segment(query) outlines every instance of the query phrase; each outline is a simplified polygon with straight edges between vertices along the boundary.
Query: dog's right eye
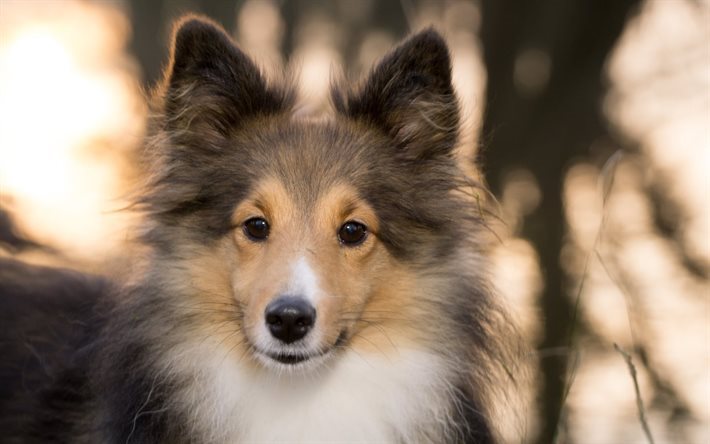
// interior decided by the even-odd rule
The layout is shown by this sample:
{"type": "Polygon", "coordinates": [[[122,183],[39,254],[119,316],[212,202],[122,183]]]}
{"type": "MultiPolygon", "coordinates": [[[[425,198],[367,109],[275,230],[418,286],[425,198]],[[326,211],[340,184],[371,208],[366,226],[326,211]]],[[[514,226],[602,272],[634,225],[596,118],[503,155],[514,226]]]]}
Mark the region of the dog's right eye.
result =
{"type": "Polygon", "coordinates": [[[244,232],[251,240],[256,241],[263,241],[268,237],[269,233],[269,224],[265,219],[261,218],[251,218],[244,223],[244,232]]]}

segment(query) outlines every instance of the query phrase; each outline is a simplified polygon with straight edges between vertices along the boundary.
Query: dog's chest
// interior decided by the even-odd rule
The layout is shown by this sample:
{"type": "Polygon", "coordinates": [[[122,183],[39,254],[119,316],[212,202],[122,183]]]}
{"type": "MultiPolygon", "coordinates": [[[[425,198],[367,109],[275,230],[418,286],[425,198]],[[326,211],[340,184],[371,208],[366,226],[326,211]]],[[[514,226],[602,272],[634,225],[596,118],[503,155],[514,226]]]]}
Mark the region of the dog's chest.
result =
{"type": "Polygon", "coordinates": [[[437,435],[446,421],[450,408],[446,402],[447,385],[442,365],[433,354],[407,350],[395,357],[346,355],[329,369],[321,369],[297,384],[285,376],[278,380],[266,377],[250,375],[237,365],[221,364],[202,375],[208,377],[206,386],[192,390],[187,400],[197,419],[196,429],[200,429],[207,433],[206,439],[216,442],[370,442],[419,441],[423,433],[430,437],[437,435]]]}

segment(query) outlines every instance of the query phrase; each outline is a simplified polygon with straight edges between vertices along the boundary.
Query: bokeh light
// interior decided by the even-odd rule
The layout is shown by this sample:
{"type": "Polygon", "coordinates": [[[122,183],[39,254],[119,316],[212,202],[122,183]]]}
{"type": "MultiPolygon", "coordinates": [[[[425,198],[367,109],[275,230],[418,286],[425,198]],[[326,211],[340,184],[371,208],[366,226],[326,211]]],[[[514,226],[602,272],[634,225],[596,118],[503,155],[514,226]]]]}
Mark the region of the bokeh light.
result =
{"type": "Polygon", "coordinates": [[[124,240],[122,216],[115,212],[121,205],[122,179],[126,150],[140,142],[142,135],[143,107],[134,76],[134,68],[123,50],[130,29],[126,19],[118,10],[76,2],[3,2],[0,25],[3,30],[0,42],[0,198],[17,216],[19,223],[28,236],[51,245],[72,256],[93,260],[117,247],[124,240]]]}
{"type": "MultiPolygon", "coordinates": [[[[606,67],[610,90],[602,105],[609,124],[620,142],[600,141],[589,152],[616,153],[606,165],[591,155],[571,165],[562,181],[567,235],[559,258],[572,283],[568,293],[579,300],[580,340],[568,349],[536,350],[545,320],[537,307],[545,282],[534,246],[521,235],[524,221],[546,198],[531,171],[519,166],[507,173],[497,209],[488,221],[500,239],[493,248],[492,275],[531,346],[531,363],[553,354],[566,354],[573,364],[570,391],[563,413],[569,425],[559,438],[581,443],[644,442],[631,376],[614,343],[633,354],[637,366],[640,389],[657,442],[707,442],[710,438],[710,303],[707,271],[710,266],[710,56],[710,6],[704,1],[645,0],[639,14],[630,20],[606,67]],[[671,220],[661,231],[658,218],[671,220]]],[[[133,26],[128,16],[129,2],[42,1],[0,1],[0,208],[11,212],[24,236],[54,248],[66,263],[103,271],[110,260],[123,256],[132,221],[130,212],[120,210],[133,183],[147,113],[137,62],[127,49],[133,26]]],[[[404,35],[405,30],[368,21],[377,13],[378,2],[341,0],[306,11],[293,11],[277,0],[248,0],[237,5],[234,38],[276,79],[286,70],[295,73],[300,99],[296,113],[317,118],[330,112],[329,89],[332,78],[359,78],[404,35]]],[[[401,2],[403,20],[410,31],[433,25],[445,34],[453,56],[453,76],[464,117],[460,158],[469,171],[482,139],[480,133],[485,113],[486,76],[479,33],[484,19],[477,1],[453,0],[445,2],[401,2]]],[[[517,55],[512,74],[518,94],[533,99],[549,85],[554,62],[545,51],[531,47],[517,55]]],[[[527,437],[536,434],[535,409],[528,409],[527,437]]]]}

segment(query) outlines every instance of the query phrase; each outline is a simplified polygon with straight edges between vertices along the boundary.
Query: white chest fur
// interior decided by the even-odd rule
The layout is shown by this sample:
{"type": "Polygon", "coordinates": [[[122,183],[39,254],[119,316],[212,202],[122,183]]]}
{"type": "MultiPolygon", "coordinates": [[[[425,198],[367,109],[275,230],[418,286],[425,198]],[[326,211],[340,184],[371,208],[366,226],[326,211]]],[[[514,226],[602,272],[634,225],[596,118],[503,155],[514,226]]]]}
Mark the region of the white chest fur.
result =
{"type": "Polygon", "coordinates": [[[449,411],[445,367],[435,354],[414,350],[401,350],[394,356],[375,355],[365,356],[350,352],[307,375],[296,378],[287,375],[277,376],[247,370],[221,353],[200,353],[193,349],[191,359],[182,360],[183,371],[186,363],[197,374],[192,385],[182,395],[190,416],[197,419],[192,429],[204,435],[204,439],[213,442],[394,442],[402,439],[408,442],[421,441],[423,431],[430,438],[444,431],[449,411]]]}

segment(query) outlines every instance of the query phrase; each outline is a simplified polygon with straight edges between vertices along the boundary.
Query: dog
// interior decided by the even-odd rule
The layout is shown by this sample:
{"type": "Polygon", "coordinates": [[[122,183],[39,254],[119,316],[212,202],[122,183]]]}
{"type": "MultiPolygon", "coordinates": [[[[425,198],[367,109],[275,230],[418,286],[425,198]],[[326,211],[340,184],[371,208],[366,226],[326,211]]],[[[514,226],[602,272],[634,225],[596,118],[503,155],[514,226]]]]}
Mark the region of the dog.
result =
{"type": "Polygon", "coordinates": [[[315,120],[293,115],[295,95],[287,82],[271,82],[215,22],[191,15],[175,25],[169,66],[156,94],[159,98],[146,147],[154,166],[136,204],[146,216],[141,241],[150,249],[132,279],[119,283],[60,270],[38,269],[5,259],[0,290],[4,316],[0,370],[0,426],[6,442],[209,443],[262,442],[410,442],[491,443],[500,441],[495,399],[511,382],[510,326],[486,279],[485,220],[475,196],[485,190],[470,179],[454,158],[460,131],[460,110],[452,83],[450,54],[443,38],[431,28],[413,35],[383,58],[361,83],[351,88],[338,83],[332,88],[333,117],[315,120]]]}

